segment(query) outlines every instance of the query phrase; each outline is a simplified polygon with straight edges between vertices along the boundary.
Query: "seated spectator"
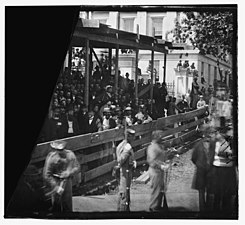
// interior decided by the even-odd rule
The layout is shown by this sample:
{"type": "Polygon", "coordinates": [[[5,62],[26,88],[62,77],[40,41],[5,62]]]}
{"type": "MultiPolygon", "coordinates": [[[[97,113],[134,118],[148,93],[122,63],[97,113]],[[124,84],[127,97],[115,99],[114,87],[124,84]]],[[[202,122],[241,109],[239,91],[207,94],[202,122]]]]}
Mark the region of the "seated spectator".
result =
{"type": "Polygon", "coordinates": [[[102,131],[103,129],[101,122],[98,116],[95,116],[95,114],[93,110],[90,110],[88,113],[89,122],[88,127],[88,133],[92,133],[102,131]]]}
{"type": "Polygon", "coordinates": [[[186,99],[185,100],[185,95],[182,95],[182,99],[177,105],[177,109],[179,113],[184,113],[188,111],[189,111],[189,106],[186,99]]]}
{"type": "Polygon", "coordinates": [[[153,119],[152,119],[148,113],[148,111],[146,107],[144,106],[142,111],[144,116],[142,120],[143,125],[144,124],[147,123],[152,122],[153,119]]]}
{"type": "Polygon", "coordinates": [[[88,120],[89,120],[88,113],[88,109],[85,105],[81,105],[80,110],[78,113],[77,119],[79,127],[80,134],[86,134],[88,131],[88,123],[89,125],[88,120]]]}
{"type": "Polygon", "coordinates": [[[126,126],[132,126],[134,123],[134,119],[132,115],[132,108],[130,107],[126,107],[125,110],[125,118],[123,120],[123,124],[124,126],[126,122],[126,126]]]}
{"type": "Polygon", "coordinates": [[[177,98],[173,97],[171,102],[169,102],[168,110],[167,111],[167,115],[169,116],[177,114],[176,113],[176,99],[177,98]]]}
{"type": "Polygon", "coordinates": [[[206,103],[203,99],[203,95],[198,96],[200,97],[199,101],[197,103],[197,109],[199,109],[206,106],[206,103]]]}
{"type": "Polygon", "coordinates": [[[122,121],[123,123],[123,114],[121,109],[118,105],[115,110],[115,114],[114,118],[116,123],[116,126],[119,128],[123,126],[122,121]]]}
{"type": "Polygon", "coordinates": [[[51,118],[46,120],[46,121],[42,130],[41,135],[41,139],[44,141],[49,141],[57,139],[61,139],[67,137],[68,125],[64,117],[61,116],[60,111],[57,107],[52,113],[51,118]]]}
{"type": "Polygon", "coordinates": [[[104,108],[104,113],[102,125],[103,126],[103,130],[106,130],[111,129],[116,127],[116,123],[114,119],[112,118],[110,108],[104,108]]]}
{"type": "Polygon", "coordinates": [[[143,121],[144,116],[143,111],[144,105],[140,105],[139,108],[138,112],[135,116],[136,122],[135,124],[141,124],[143,121]]]}
{"type": "Polygon", "coordinates": [[[70,107],[68,110],[67,117],[68,129],[67,134],[68,132],[68,137],[74,136],[79,134],[80,132],[78,123],[77,119],[74,115],[74,111],[73,107],[70,107]]]}

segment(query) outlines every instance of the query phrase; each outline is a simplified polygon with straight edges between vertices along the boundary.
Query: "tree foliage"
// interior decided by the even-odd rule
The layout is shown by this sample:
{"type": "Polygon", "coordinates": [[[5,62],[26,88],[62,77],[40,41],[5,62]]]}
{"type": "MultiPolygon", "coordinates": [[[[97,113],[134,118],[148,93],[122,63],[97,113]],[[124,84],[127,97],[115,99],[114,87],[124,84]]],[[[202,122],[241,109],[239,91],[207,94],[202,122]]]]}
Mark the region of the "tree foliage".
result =
{"type": "Polygon", "coordinates": [[[201,54],[210,54],[218,58],[226,61],[228,54],[232,53],[233,33],[233,14],[228,11],[226,12],[185,12],[185,18],[180,21],[176,21],[176,24],[174,32],[175,36],[175,41],[184,43],[187,41],[195,47],[193,48],[198,48],[201,54]]]}

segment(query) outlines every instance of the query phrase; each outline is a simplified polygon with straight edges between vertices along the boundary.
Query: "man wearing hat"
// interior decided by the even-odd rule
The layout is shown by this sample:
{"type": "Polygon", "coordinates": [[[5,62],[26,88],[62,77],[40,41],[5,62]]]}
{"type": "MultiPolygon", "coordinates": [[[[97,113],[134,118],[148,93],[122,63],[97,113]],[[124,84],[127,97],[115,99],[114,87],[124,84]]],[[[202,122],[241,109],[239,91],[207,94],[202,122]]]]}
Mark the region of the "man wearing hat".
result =
{"type": "Polygon", "coordinates": [[[101,80],[101,75],[100,70],[98,65],[96,65],[95,70],[93,74],[93,79],[100,80],[101,80]]]}
{"type": "Polygon", "coordinates": [[[203,95],[198,96],[200,97],[199,101],[197,103],[197,109],[198,109],[202,108],[206,106],[206,103],[203,98],[203,95]]]}
{"type": "Polygon", "coordinates": [[[118,165],[120,168],[120,182],[119,186],[118,207],[118,211],[130,211],[130,188],[132,176],[132,167],[136,168],[136,162],[134,159],[134,154],[133,149],[131,144],[135,137],[135,130],[131,129],[127,129],[125,133],[125,139],[117,146],[116,151],[118,165]]]}
{"type": "Polygon", "coordinates": [[[214,196],[214,208],[215,212],[223,212],[227,214],[225,215],[230,215],[235,212],[235,199],[237,194],[237,190],[238,178],[236,172],[236,167],[233,155],[234,149],[233,151],[232,147],[226,139],[227,128],[222,127],[216,132],[215,141],[215,151],[213,160],[212,164],[212,168],[213,180],[212,185],[214,196]]]}
{"type": "Polygon", "coordinates": [[[198,190],[199,194],[199,208],[200,212],[204,212],[208,210],[212,210],[213,203],[212,182],[213,177],[212,170],[212,164],[214,156],[215,146],[215,141],[214,134],[216,130],[208,124],[205,124],[200,127],[200,130],[203,134],[203,138],[193,147],[193,151],[191,159],[196,168],[195,172],[193,177],[192,188],[198,190]]]}
{"type": "Polygon", "coordinates": [[[103,114],[104,114],[102,123],[103,129],[104,130],[106,130],[111,129],[116,127],[116,123],[114,119],[113,119],[111,115],[111,111],[110,108],[104,108],[103,114]]]}
{"type": "Polygon", "coordinates": [[[126,122],[126,126],[132,126],[134,123],[134,119],[132,115],[132,108],[129,106],[125,108],[125,118],[123,124],[124,126],[126,122]]]}
{"type": "Polygon", "coordinates": [[[79,172],[80,166],[78,162],[74,153],[70,150],[65,149],[67,142],[60,140],[55,141],[51,142],[50,146],[54,151],[50,152],[46,158],[46,159],[43,171],[43,177],[48,191],[46,195],[51,197],[52,205],[52,210],[55,212],[72,212],[72,178],[75,174],[79,172]]]}
{"type": "Polygon", "coordinates": [[[163,196],[164,198],[164,207],[167,207],[167,202],[164,193],[167,184],[164,183],[165,178],[164,177],[164,169],[168,169],[169,165],[166,161],[171,159],[174,157],[175,153],[173,152],[169,152],[164,150],[162,145],[161,144],[161,136],[163,131],[159,130],[157,130],[152,132],[152,141],[150,145],[148,146],[147,151],[147,161],[149,165],[149,169],[148,171],[151,183],[151,190],[150,203],[149,207],[150,211],[159,211],[163,209],[162,203],[163,201],[163,196]]]}
{"type": "Polygon", "coordinates": [[[179,101],[177,105],[176,106],[176,107],[179,113],[184,113],[188,111],[189,110],[189,106],[187,101],[184,94],[183,96],[182,94],[182,98],[180,102],[179,101]]]}

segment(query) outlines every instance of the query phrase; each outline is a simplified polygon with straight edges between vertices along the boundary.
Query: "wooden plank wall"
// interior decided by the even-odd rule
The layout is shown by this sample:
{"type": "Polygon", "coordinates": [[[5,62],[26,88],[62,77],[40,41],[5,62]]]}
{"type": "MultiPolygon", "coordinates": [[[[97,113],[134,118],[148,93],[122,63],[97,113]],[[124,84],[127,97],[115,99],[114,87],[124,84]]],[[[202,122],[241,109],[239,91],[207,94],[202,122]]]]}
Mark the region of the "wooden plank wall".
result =
{"type": "MultiPolygon", "coordinates": [[[[195,133],[195,127],[203,123],[204,119],[194,120],[194,118],[205,116],[206,108],[204,108],[182,114],[180,114],[162,118],[147,124],[135,125],[131,127],[136,130],[136,139],[132,145],[136,150],[135,154],[136,160],[145,157],[147,145],[150,143],[152,130],[160,129],[164,131],[162,137],[164,146],[169,147],[178,144],[195,133]],[[178,137],[168,140],[164,140],[166,137],[188,130],[190,131],[178,137]],[[167,127],[180,122],[185,122],[184,125],[173,127],[167,127]]],[[[81,165],[86,165],[95,160],[99,160],[103,157],[115,154],[115,146],[112,145],[124,139],[124,128],[119,129],[113,129],[96,133],[77,136],[69,138],[63,139],[67,141],[67,149],[74,151],[81,165]],[[100,146],[109,142],[108,149],[101,148],[100,151],[89,154],[82,151],[89,147],[100,146]]],[[[117,163],[114,159],[113,160],[88,171],[84,171],[84,182],[87,182],[95,178],[112,171],[113,166],[117,163]]],[[[47,143],[38,144],[34,150],[30,164],[31,163],[42,167],[47,154],[51,151],[50,142],[45,142],[47,143]]]]}

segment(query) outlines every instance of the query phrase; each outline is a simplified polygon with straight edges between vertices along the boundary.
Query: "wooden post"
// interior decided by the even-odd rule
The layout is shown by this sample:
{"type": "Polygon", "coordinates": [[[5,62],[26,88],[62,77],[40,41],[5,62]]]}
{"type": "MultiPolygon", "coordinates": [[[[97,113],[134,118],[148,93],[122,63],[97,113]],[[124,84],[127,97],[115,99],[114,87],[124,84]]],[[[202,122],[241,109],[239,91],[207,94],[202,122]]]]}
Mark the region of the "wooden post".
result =
{"type": "Polygon", "coordinates": [[[70,46],[68,53],[68,70],[69,76],[71,74],[72,62],[72,46],[70,46]]]}
{"type": "Polygon", "coordinates": [[[109,63],[108,68],[110,76],[111,76],[111,72],[112,60],[112,48],[109,48],[109,63]]]}
{"type": "Polygon", "coordinates": [[[96,53],[93,48],[89,49],[91,50],[95,57],[97,62],[98,63],[101,70],[102,72],[103,67],[102,69],[102,65],[98,58],[98,57],[96,53]]]}
{"type": "Polygon", "coordinates": [[[92,58],[93,55],[91,51],[89,51],[89,80],[92,81],[92,77],[93,65],[93,59],[92,61],[93,57],[92,58]]]}
{"type": "Polygon", "coordinates": [[[119,76],[118,67],[119,53],[119,46],[117,43],[116,48],[116,54],[115,69],[115,96],[117,100],[118,97],[118,84],[119,76]]]}
{"type": "MultiPolygon", "coordinates": [[[[178,127],[178,123],[174,123],[174,128],[177,128],[178,127]]],[[[178,138],[179,134],[178,136],[178,132],[174,134],[175,138],[178,138]]]]}
{"type": "Polygon", "coordinates": [[[89,70],[90,58],[89,54],[90,52],[89,45],[89,41],[90,40],[86,39],[86,66],[85,81],[85,104],[87,108],[89,105],[89,78],[90,68],[89,70]]]}
{"type": "Polygon", "coordinates": [[[139,51],[140,50],[136,49],[136,53],[135,64],[135,97],[136,105],[138,105],[138,57],[139,51]]]}
{"type": "Polygon", "coordinates": [[[151,112],[152,114],[153,106],[153,83],[154,69],[154,50],[152,50],[151,57],[151,88],[150,92],[151,104],[151,112]]]}
{"type": "Polygon", "coordinates": [[[165,53],[164,56],[164,73],[163,82],[166,82],[166,63],[167,57],[167,53],[165,53]]]}
{"type": "Polygon", "coordinates": [[[120,12],[118,12],[117,19],[117,28],[119,31],[120,27],[120,12]]]}
{"type": "MultiPolygon", "coordinates": [[[[136,105],[138,105],[138,59],[139,49],[136,49],[135,65],[135,97],[136,105]]],[[[137,37],[136,42],[139,43],[139,26],[137,23],[137,37]]]]}

